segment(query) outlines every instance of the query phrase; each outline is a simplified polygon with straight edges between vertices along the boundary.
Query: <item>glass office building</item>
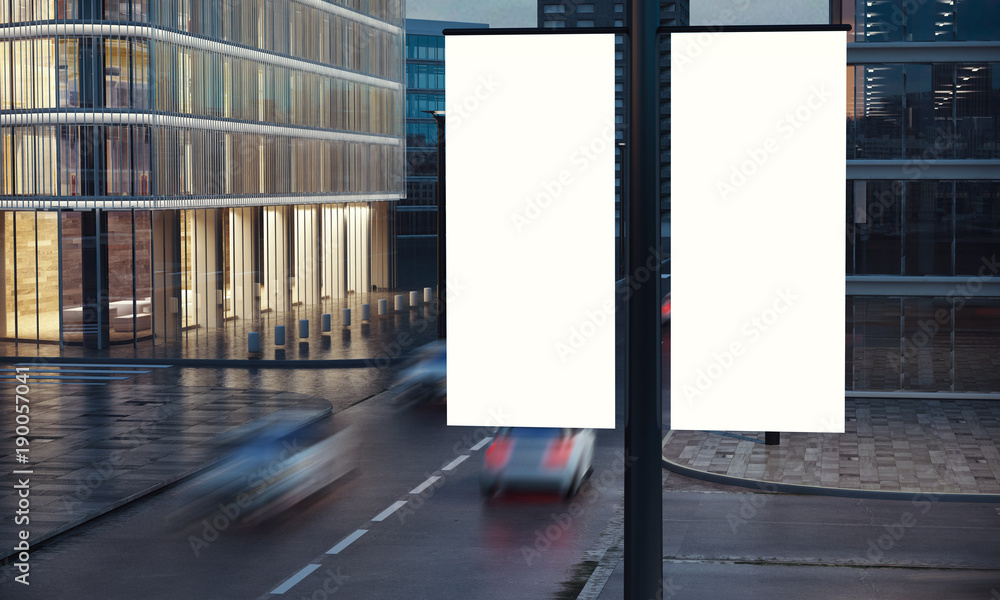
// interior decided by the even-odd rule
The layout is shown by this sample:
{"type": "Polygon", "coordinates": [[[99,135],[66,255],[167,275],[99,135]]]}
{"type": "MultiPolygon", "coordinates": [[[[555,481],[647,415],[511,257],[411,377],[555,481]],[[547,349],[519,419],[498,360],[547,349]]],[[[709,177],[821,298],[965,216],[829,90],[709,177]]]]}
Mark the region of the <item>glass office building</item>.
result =
{"type": "Polygon", "coordinates": [[[194,327],[218,327],[236,321],[248,324],[264,315],[395,286],[394,236],[396,203],[405,194],[403,0],[231,0],[216,2],[185,0],[0,0],[0,245],[5,275],[0,292],[0,338],[24,341],[82,343],[95,347],[152,337],[175,337],[194,327]]]}
{"type": "Polygon", "coordinates": [[[442,31],[446,29],[488,28],[486,24],[463,22],[406,19],[406,85],[407,89],[406,124],[407,168],[406,198],[398,204],[398,233],[401,238],[437,237],[437,177],[438,133],[436,121],[431,113],[435,111],[445,111],[445,39],[442,31]]]}
{"type": "Polygon", "coordinates": [[[847,338],[846,383],[848,392],[868,396],[875,392],[917,394],[926,392],[1000,394],[1000,66],[1000,4],[990,0],[846,0],[834,3],[834,18],[854,26],[848,34],[847,163],[847,338]]]}

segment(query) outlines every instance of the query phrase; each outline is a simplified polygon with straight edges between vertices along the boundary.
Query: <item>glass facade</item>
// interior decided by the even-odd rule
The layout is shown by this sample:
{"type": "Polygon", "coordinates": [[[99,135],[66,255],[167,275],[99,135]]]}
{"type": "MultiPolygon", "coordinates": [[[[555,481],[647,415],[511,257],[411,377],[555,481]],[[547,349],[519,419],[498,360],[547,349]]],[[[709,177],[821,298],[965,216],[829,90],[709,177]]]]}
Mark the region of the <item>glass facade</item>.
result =
{"type": "Polygon", "coordinates": [[[437,232],[437,203],[438,125],[431,112],[445,110],[444,78],[445,74],[445,39],[441,31],[448,27],[482,26],[473,24],[420,21],[413,21],[420,33],[407,33],[406,71],[407,75],[406,120],[407,171],[406,199],[400,202],[398,214],[400,235],[404,237],[435,236],[437,232]]]}
{"type": "Polygon", "coordinates": [[[1000,251],[1000,181],[981,180],[973,181],[928,180],[903,181],[897,180],[854,180],[847,183],[848,217],[847,229],[848,239],[847,275],[969,276],[978,274],[983,260],[1000,251]]]}
{"type": "Polygon", "coordinates": [[[851,42],[932,42],[997,40],[996,24],[1000,16],[1000,6],[993,0],[843,0],[843,22],[853,25],[848,35],[851,42]]]}
{"type": "Polygon", "coordinates": [[[1000,159],[1000,63],[978,63],[956,63],[856,64],[848,68],[848,159],[1000,159]]]}
{"type": "Polygon", "coordinates": [[[169,336],[188,328],[225,326],[228,322],[392,286],[396,202],[405,194],[404,2],[399,0],[197,2],[193,0],[19,0],[0,2],[0,186],[5,273],[3,338],[82,342],[95,326],[113,341],[156,333],[169,336]],[[54,254],[45,247],[57,248],[58,264],[35,269],[54,254]],[[101,273],[96,290],[87,278],[101,273]],[[54,293],[39,292],[54,281],[54,293]]]}
{"type": "Polygon", "coordinates": [[[1000,4],[991,0],[844,0],[840,21],[854,26],[848,35],[847,102],[847,243],[846,270],[848,278],[846,389],[857,391],[1000,393],[1000,302],[995,283],[1000,272],[1000,99],[1000,65],[981,42],[1000,40],[1000,4]],[[886,57],[883,62],[852,60],[853,51],[886,57]],[[952,42],[941,48],[941,60],[931,61],[935,42],[952,42]],[[852,165],[864,165],[866,179],[851,177],[852,165]],[[878,295],[851,295],[852,284],[857,291],[878,291],[878,295]],[[881,170],[887,177],[872,176],[881,170]]]}

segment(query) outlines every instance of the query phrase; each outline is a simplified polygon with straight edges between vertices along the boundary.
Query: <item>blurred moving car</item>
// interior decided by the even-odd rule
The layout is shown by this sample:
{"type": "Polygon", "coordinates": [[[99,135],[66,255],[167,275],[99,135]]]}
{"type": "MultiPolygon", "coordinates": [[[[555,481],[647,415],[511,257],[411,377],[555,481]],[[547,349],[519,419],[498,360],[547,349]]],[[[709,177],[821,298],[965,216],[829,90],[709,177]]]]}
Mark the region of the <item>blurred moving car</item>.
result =
{"type": "Polygon", "coordinates": [[[487,449],[480,477],[481,490],[484,496],[491,497],[499,493],[511,491],[552,492],[567,498],[573,498],[593,469],[595,434],[592,429],[547,428],[514,427],[500,429],[487,449]]]}
{"type": "Polygon", "coordinates": [[[446,378],[447,370],[446,341],[438,340],[421,347],[416,351],[397,376],[395,402],[400,405],[414,404],[419,402],[440,401],[446,400],[447,392],[446,378]]]}
{"type": "Polygon", "coordinates": [[[660,267],[660,275],[661,311],[661,327],[669,322],[671,317],[671,299],[670,260],[669,258],[662,261],[660,267]]]}
{"type": "Polygon", "coordinates": [[[216,449],[222,455],[220,460],[183,486],[179,501],[181,506],[169,515],[168,520],[179,527],[224,513],[229,521],[252,525],[274,517],[354,470],[359,443],[351,429],[347,428],[311,445],[300,447],[301,438],[298,433],[305,416],[294,410],[285,410],[268,416],[231,431],[216,440],[216,449]]]}

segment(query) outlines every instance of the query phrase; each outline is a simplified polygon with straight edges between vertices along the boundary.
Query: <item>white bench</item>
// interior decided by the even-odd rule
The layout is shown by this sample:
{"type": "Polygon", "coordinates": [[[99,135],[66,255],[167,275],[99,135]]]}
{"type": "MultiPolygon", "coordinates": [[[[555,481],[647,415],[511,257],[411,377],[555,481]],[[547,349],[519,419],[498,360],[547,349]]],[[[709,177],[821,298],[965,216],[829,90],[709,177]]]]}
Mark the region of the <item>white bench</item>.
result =
{"type": "Polygon", "coordinates": [[[143,313],[136,315],[126,315],[115,317],[113,321],[114,332],[133,332],[133,324],[140,331],[151,328],[152,322],[152,315],[149,313],[143,313]]]}

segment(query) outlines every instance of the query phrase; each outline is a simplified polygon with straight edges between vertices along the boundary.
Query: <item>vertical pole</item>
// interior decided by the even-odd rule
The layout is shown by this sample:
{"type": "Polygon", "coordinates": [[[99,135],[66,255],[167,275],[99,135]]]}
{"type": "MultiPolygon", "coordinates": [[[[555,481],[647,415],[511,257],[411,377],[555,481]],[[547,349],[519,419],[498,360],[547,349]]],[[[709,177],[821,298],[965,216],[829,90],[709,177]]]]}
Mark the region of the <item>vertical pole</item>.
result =
{"type": "Polygon", "coordinates": [[[657,0],[633,0],[630,4],[629,26],[630,32],[629,108],[627,141],[629,150],[627,194],[628,198],[626,276],[633,287],[638,283],[636,274],[647,269],[647,258],[654,256],[652,273],[626,300],[626,341],[625,508],[625,599],[630,600],[651,600],[662,596],[661,402],[660,357],[658,302],[659,265],[658,122],[659,75],[656,31],[659,24],[659,4],[657,0]]]}
{"type": "Polygon", "coordinates": [[[445,182],[445,114],[433,114],[437,124],[438,141],[437,164],[437,252],[438,300],[437,335],[438,339],[446,339],[446,316],[445,309],[446,287],[446,253],[445,182]]]}

